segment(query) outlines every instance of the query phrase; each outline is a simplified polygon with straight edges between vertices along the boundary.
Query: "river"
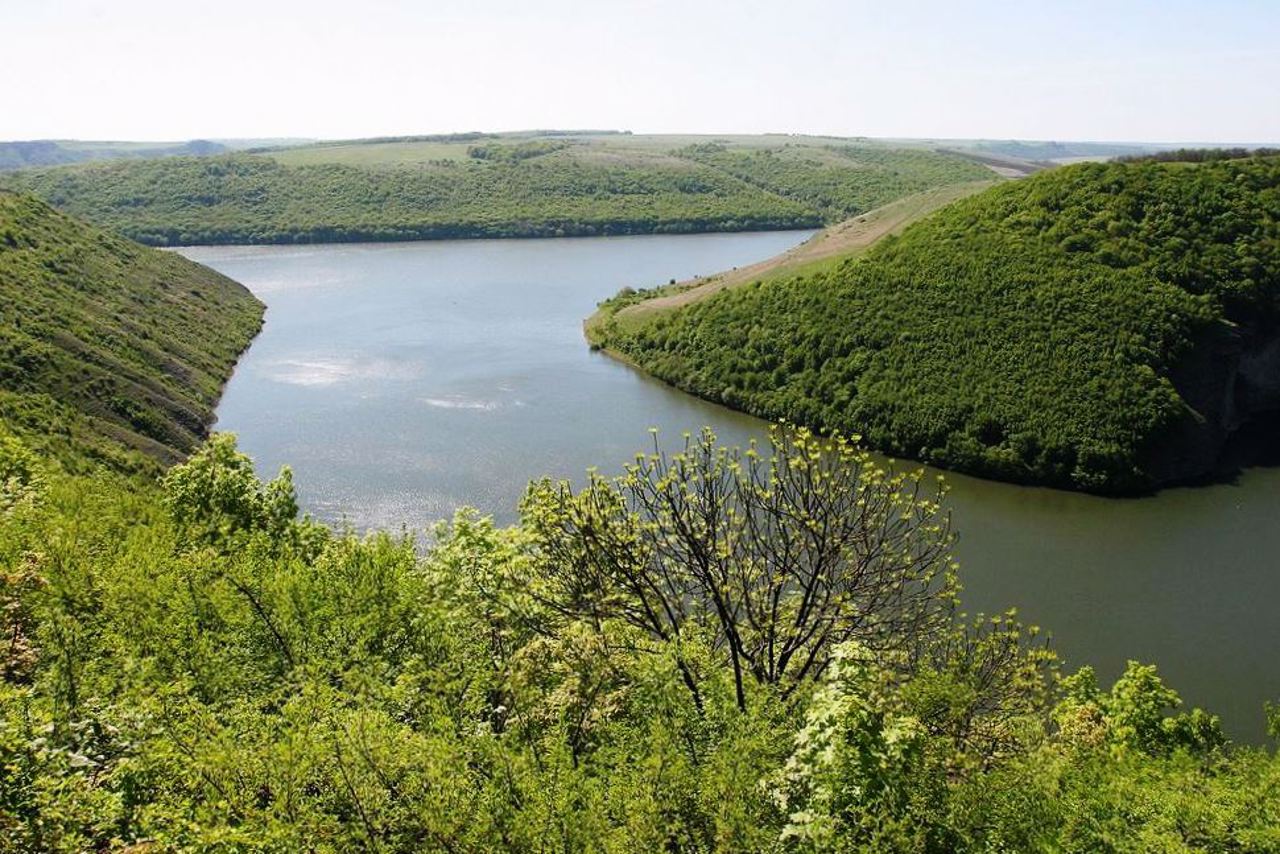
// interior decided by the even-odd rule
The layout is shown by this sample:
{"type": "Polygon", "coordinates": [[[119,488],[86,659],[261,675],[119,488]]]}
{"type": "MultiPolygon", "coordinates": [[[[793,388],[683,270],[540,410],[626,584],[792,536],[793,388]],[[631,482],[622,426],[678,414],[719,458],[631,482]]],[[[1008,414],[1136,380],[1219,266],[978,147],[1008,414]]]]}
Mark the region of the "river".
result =
{"type": "MultiPolygon", "coordinates": [[[[238,366],[218,409],[217,429],[235,432],[264,475],[292,465],[302,505],[319,518],[363,527],[420,530],[465,504],[510,522],[527,481],[544,475],[581,479],[588,466],[611,474],[649,443],[651,426],[671,445],[686,431],[710,424],[724,441],[739,443],[764,434],[763,422],[677,392],[585,346],[580,325],[598,300],[625,285],[644,286],[740,266],[775,254],[802,240],[808,232],[508,241],[455,241],[291,247],[193,247],[181,252],[245,284],[268,305],[265,328],[238,366]]],[[[1167,490],[1147,499],[1107,499],[949,476],[966,608],[989,613],[1016,606],[1024,619],[1045,627],[1069,667],[1090,662],[1109,681],[1130,658],[1153,662],[1185,700],[1219,713],[1233,738],[1262,740],[1264,700],[1280,701],[1280,620],[1268,610],[1279,605],[1280,469],[1254,469],[1231,484],[1167,490]]]]}

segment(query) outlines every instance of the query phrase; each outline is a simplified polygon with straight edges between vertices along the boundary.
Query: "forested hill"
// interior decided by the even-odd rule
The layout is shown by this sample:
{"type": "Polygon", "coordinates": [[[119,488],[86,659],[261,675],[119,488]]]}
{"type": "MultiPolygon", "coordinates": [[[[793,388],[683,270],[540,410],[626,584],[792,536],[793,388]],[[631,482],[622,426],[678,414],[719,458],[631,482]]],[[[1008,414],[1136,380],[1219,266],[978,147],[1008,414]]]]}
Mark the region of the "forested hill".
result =
{"type": "Polygon", "coordinates": [[[263,306],[246,290],[233,281],[177,255],[143,247],[67,217],[34,198],[0,191],[0,421],[36,447],[58,455],[68,462],[95,459],[131,469],[172,462],[194,449],[206,433],[220,390],[236,360],[260,327],[263,306]]]}
{"type": "Polygon", "coordinates": [[[771,418],[783,418],[829,430],[858,433],[878,449],[979,475],[1102,492],[1130,492],[1213,473],[1229,440],[1239,428],[1280,409],[1280,158],[1259,157],[1210,163],[1081,164],[1002,185],[954,204],[829,273],[744,287],[656,317],[639,328],[605,321],[595,333],[601,343],[663,379],[707,398],[771,418]]]}
{"type": "Polygon", "coordinates": [[[671,145],[688,139],[558,138],[497,139],[475,144],[436,142],[378,142],[209,157],[102,163],[8,173],[0,184],[36,194],[65,211],[148,244],[339,242],[343,241],[730,231],[816,227],[927,189],[991,177],[989,169],[961,157],[924,150],[832,141],[787,142],[782,138],[751,138],[751,144],[671,145]]]}

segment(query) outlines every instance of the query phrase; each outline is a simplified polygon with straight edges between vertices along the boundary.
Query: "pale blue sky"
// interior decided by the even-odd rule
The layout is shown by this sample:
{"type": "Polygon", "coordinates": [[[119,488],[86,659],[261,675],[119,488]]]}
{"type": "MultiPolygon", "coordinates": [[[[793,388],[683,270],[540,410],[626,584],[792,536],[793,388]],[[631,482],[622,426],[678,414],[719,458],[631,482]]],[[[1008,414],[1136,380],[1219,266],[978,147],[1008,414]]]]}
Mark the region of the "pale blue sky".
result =
{"type": "Polygon", "coordinates": [[[0,0],[0,139],[63,137],[118,139],[269,136],[345,137],[544,127],[620,128],[641,132],[798,132],[842,135],[1235,142],[1280,142],[1280,0],[1078,0],[1074,2],[917,0],[782,0],[598,2],[347,0],[0,0]]]}

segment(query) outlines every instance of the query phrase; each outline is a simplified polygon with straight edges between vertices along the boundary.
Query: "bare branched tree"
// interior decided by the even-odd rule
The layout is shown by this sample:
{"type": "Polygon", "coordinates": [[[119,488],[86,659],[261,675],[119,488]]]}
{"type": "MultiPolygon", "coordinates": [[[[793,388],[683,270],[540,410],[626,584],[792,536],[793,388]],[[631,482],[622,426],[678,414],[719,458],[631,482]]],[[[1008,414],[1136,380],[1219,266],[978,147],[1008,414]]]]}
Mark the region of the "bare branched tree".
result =
{"type": "Polygon", "coordinates": [[[701,705],[696,676],[680,653],[681,644],[694,634],[708,638],[732,668],[738,705],[745,708],[750,684],[774,685],[785,694],[825,671],[835,646],[854,639],[871,652],[905,648],[913,639],[945,629],[955,598],[949,515],[942,509],[943,485],[926,489],[920,472],[889,472],[847,439],[817,437],[807,431],[774,428],[770,454],[719,446],[710,430],[686,438],[683,451],[668,456],[655,441],[653,453],[638,456],[622,477],[610,480],[594,475],[583,491],[545,480],[532,485],[521,510],[536,547],[539,573],[531,589],[542,603],[565,616],[597,622],[619,618],[674,650],[686,684],[701,705]]]}

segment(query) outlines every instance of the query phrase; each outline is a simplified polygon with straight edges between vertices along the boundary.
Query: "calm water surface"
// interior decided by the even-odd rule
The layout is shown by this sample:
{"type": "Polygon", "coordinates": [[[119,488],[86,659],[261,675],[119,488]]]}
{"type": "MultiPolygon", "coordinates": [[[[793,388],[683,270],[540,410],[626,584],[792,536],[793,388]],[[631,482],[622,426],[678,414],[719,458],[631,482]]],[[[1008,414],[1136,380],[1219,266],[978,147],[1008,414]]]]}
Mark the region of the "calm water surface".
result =
{"type": "MultiPolygon", "coordinates": [[[[316,516],[366,527],[421,528],[467,504],[509,522],[527,480],[543,475],[580,478],[590,465],[610,473],[649,443],[651,425],[674,444],[682,432],[710,424],[725,441],[739,442],[764,435],[763,423],[672,390],[585,347],[579,325],[598,300],[625,285],[642,286],[749,263],[799,243],[805,232],[529,241],[477,241],[294,247],[199,247],[182,252],[244,283],[268,305],[266,328],[242,360],[219,407],[218,429],[234,431],[266,476],[285,463],[293,467],[301,501],[316,516]]],[[[1111,679],[1130,657],[1153,662],[1186,700],[1219,712],[1236,738],[1261,740],[1263,700],[1280,700],[1280,566],[1280,470],[1250,470],[1233,485],[1167,491],[1149,499],[1113,500],[950,477],[967,608],[989,612],[1017,606],[1023,618],[1046,627],[1069,665],[1090,662],[1111,679]]]]}

